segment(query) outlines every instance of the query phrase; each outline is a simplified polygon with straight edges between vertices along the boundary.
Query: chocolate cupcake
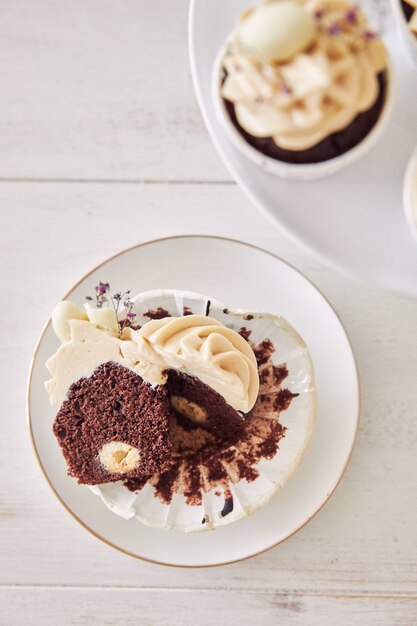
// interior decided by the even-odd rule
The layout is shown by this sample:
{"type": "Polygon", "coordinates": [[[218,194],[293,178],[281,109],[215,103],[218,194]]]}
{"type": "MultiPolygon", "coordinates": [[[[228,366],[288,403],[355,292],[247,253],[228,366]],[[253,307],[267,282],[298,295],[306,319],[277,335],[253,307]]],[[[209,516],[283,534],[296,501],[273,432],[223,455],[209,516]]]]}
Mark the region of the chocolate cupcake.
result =
{"type": "Polygon", "coordinates": [[[302,460],[309,444],[315,417],[316,398],[311,361],[304,342],[285,320],[275,315],[231,310],[221,303],[200,295],[179,291],[152,291],[133,297],[136,331],[127,333],[121,351],[138,375],[155,385],[165,386],[171,400],[170,437],[173,463],[169,470],[142,477],[126,477],[123,481],[90,487],[113,512],[124,518],[135,517],[148,526],[185,531],[203,531],[229,524],[250,514],[263,505],[285,484],[302,460]]]}
{"type": "Polygon", "coordinates": [[[213,432],[219,441],[233,444],[242,432],[244,417],[255,406],[259,385],[255,353],[239,334],[206,315],[193,315],[191,308],[179,317],[172,317],[162,306],[150,307],[140,316],[133,312],[134,304],[128,294],[117,294],[112,298],[114,309],[104,306],[109,285],[100,283],[95,290],[100,294],[94,307],[87,301],[84,312],[70,302],[62,302],[55,309],[52,318],[54,329],[63,344],[46,364],[53,377],[46,384],[52,403],[60,405],[53,428],[68,465],[68,473],[83,484],[94,485],[164,473],[172,466],[170,430],[174,413],[188,431],[196,427],[213,432]],[[119,304],[123,301],[124,314],[119,304]]]}
{"type": "Polygon", "coordinates": [[[53,377],[45,385],[52,401],[59,408],[52,428],[65,458],[69,475],[86,485],[106,503],[113,512],[125,518],[136,517],[150,526],[188,531],[212,529],[244,517],[266,503],[289,478],[303,458],[309,442],[315,417],[315,392],[311,362],[305,344],[295,331],[279,316],[261,313],[233,311],[222,304],[197,294],[175,291],[148,292],[131,298],[129,294],[114,294],[109,307],[109,285],[101,282],[96,289],[95,303],[87,302],[84,311],[69,302],[59,303],[52,316],[53,326],[62,344],[46,364],[53,377]]]}
{"type": "Polygon", "coordinates": [[[333,172],[354,160],[368,148],[379,134],[387,115],[390,87],[390,76],[387,52],[382,42],[369,26],[360,8],[342,0],[268,0],[243,14],[239,24],[218,56],[213,75],[213,96],[219,118],[230,137],[243,153],[265,169],[284,177],[306,179],[319,177],[333,172]]]}

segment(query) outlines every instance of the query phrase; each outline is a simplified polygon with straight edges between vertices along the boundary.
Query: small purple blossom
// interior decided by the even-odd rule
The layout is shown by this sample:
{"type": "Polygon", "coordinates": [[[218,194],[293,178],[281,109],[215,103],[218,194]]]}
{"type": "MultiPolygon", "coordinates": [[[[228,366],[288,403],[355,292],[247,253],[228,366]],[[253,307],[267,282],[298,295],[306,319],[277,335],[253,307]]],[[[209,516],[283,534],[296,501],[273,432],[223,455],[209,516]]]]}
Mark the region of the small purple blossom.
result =
{"type": "Polygon", "coordinates": [[[293,94],[292,93],[292,88],[285,82],[283,82],[282,87],[282,92],[287,95],[293,94]]]}
{"type": "Polygon", "coordinates": [[[110,289],[109,283],[104,283],[100,281],[99,284],[94,287],[95,294],[95,298],[88,296],[84,297],[88,301],[95,301],[96,307],[98,308],[102,308],[103,304],[107,303],[108,299],[106,295],[110,289]]]}
{"type": "Polygon", "coordinates": [[[337,22],[335,22],[329,26],[328,30],[328,34],[332,36],[335,36],[340,34],[341,32],[341,27],[339,23],[337,22]]]}
{"type": "Polygon", "coordinates": [[[378,35],[374,32],[370,30],[365,30],[363,35],[365,39],[370,40],[375,39],[377,36],[378,35]]]}
{"type": "Polygon", "coordinates": [[[324,17],[325,13],[325,9],[319,9],[315,11],[314,14],[315,19],[319,21],[324,17]]]}
{"type": "Polygon", "coordinates": [[[345,14],[345,19],[347,23],[351,24],[355,24],[357,21],[358,11],[358,7],[354,7],[352,8],[347,10],[345,14]]]}
{"type": "MultiPolygon", "coordinates": [[[[115,314],[118,327],[118,336],[121,336],[125,328],[133,325],[136,315],[133,311],[134,304],[130,298],[130,290],[126,290],[125,292],[118,292],[111,296],[111,303],[115,314]],[[124,319],[120,319],[119,314],[119,310],[122,303],[125,310],[125,315],[124,319]]],[[[102,308],[104,304],[108,302],[107,295],[110,289],[110,283],[104,283],[100,281],[98,285],[94,288],[95,292],[95,298],[86,295],[86,301],[95,302],[97,308],[102,308]]]]}
{"type": "Polygon", "coordinates": [[[100,295],[104,295],[109,291],[110,287],[109,283],[104,283],[100,281],[98,285],[95,288],[96,293],[100,295]]]}

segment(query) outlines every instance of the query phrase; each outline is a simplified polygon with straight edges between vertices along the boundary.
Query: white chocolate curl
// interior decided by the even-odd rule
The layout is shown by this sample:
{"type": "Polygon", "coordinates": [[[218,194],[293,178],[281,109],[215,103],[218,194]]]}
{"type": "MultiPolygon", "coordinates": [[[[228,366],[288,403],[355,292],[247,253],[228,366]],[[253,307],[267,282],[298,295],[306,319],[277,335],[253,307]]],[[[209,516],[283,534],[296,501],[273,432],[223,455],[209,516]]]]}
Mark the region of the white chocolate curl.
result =
{"type": "Polygon", "coordinates": [[[127,341],[122,347],[123,357],[137,360],[135,369],[144,379],[153,384],[163,384],[166,379],[166,369],[173,369],[187,373],[196,377],[220,394],[234,408],[245,413],[251,410],[257,398],[259,389],[259,381],[256,358],[249,344],[235,331],[228,328],[213,318],[195,315],[189,315],[178,318],[167,318],[150,321],[138,331],[130,331],[127,336],[132,341],[127,341]]]}
{"type": "Polygon", "coordinates": [[[85,303],[84,305],[89,321],[96,325],[99,328],[108,330],[118,333],[118,325],[116,315],[114,310],[105,307],[101,308],[96,308],[92,306],[88,303],[85,303]]]}
{"type": "Polygon", "coordinates": [[[294,0],[283,0],[279,2],[272,2],[261,4],[257,9],[250,12],[240,26],[238,33],[239,40],[246,49],[256,58],[269,62],[286,61],[305,49],[312,42],[316,28],[314,17],[294,0]]]}
{"type": "Polygon", "coordinates": [[[55,333],[62,343],[66,342],[70,340],[71,333],[70,326],[70,321],[75,319],[82,320],[88,320],[89,318],[85,312],[70,301],[60,301],[55,307],[52,313],[51,319],[53,328],[55,333]]]}

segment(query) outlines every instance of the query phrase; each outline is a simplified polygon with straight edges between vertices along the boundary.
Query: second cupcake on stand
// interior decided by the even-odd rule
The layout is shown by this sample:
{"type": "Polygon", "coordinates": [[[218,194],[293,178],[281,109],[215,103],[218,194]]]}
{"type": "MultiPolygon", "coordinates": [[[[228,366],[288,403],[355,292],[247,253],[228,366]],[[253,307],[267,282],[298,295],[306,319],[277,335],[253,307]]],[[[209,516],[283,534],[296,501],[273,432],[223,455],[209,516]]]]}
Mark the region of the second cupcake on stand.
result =
{"type": "Polygon", "coordinates": [[[213,96],[218,117],[233,143],[249,158],[266,170],[285,178],[308,180],[329,175],[357,159],[372,146],[386,125],[391,97],[391,75],[387,51],[381,40],[370,27],[361,9],[342,0],[311,2],[307,0],[269,0],[243,13],[238,25],[217,57],[213,77],[213,96]]]}

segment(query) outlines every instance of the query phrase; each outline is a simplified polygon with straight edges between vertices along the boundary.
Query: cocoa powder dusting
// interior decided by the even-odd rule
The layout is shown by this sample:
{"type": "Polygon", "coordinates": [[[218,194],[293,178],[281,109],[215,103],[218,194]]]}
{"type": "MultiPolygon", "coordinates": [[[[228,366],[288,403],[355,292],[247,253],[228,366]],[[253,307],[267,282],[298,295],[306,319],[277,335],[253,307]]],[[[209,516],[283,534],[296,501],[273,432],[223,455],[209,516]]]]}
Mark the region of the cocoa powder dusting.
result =
{"type": "MultiPolygon", "coordinates": [[[[216,489],[216,495],[224,494],[225,502],[222,515],[226,515],[233,510],[233,499],[229,487],[243,479],[251,483],[260,476],[256,466],[262,459],[272,459],[278,451],[280,441],[285,435],[285,428],[279,422],[279,413],[287,409],[296,394],[281,386],[288,374],[286,364],[274,365],[270,358],[275,349],[269,338],[258,344],[252,346],[257,359],[260,378],[260,393],[253,409],[246,419],[243,429],[237,441],[232,445],[214,434],[195,426],[191,429],[184,423],[184,419],[174,414],[171,419],[170,432],[174,465],[168,472],[150,477],[149,482],[155,487],[155,495],[161,502],[169,504],[175,493],[183,495],[188,505],[201,505],[203,494],[216,489]]],[[[139,490],[145,485],[143,481],[130,480],[123,483],[131,490],[139,490]]],[[[252,331],[242,327],[239,332],[248,342],[252,331]]]]}

